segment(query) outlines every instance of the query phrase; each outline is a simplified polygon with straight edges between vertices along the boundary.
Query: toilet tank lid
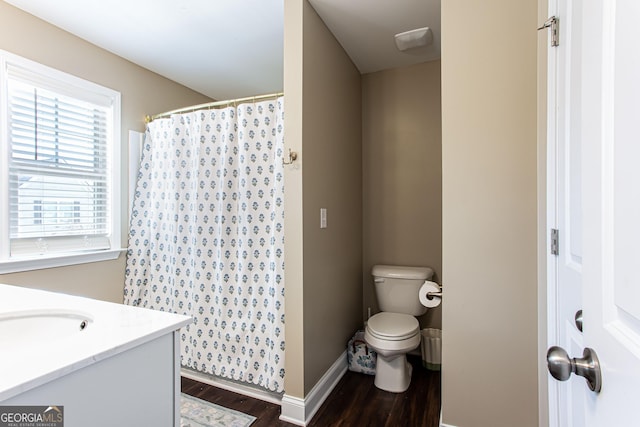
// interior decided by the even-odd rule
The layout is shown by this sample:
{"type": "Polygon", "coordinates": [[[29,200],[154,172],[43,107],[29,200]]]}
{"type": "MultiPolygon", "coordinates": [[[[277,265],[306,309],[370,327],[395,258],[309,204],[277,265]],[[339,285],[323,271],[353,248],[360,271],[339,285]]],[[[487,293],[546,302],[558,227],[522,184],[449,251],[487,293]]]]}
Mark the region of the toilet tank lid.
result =
{"type": "Polygon", "coordinates": [[[393,278],[416,280],[424,280],[432,278],[433,270],[428,267],[391,266],[390,265],[375,265],[372,270],[372,276],[376,277],[393,278]]]}

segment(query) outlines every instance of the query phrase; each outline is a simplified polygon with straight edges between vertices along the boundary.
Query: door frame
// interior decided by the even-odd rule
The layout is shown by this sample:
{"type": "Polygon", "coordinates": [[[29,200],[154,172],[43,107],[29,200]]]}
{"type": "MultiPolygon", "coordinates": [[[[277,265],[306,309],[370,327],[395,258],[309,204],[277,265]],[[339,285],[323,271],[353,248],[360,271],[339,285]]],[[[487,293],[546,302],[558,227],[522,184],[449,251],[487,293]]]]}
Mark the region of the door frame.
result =
{"type": "MultiPolygon", "coordinates": [[[[557,258],[550,254],[550,230],[557,227],[557,130],[555,109],[547,107],[555,104],[555,98],[557,82],[557,57],[550,43],[549,31],[538,31],[538,59],[537,64],[538,86],[537,120],[538,192],[538,385],[539,427],[558,427],[558,382],[549,380],[546,362],[546,354],[548,347],[557,343],[558,333],[556,289],[557,289],[557,258]]],[[[557,0],[538,0],[538,23],[542,25],[550,16],[557,15],[557,0]]]]}

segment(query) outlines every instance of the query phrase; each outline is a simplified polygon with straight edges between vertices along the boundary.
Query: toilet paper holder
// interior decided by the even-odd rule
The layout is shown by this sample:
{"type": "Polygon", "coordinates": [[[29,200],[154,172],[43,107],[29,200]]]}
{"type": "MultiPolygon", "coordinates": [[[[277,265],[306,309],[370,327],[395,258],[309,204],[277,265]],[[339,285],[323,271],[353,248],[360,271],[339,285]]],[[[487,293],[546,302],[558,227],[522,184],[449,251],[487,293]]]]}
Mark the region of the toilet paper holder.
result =
{"type": "Polygon", "coordinates": [[[442,298],[442,286],[438,284],[439,292],[428,292],[426,295],[427,299],[431,300],[434,298],[439,297],[437,298],[442,298]]]}

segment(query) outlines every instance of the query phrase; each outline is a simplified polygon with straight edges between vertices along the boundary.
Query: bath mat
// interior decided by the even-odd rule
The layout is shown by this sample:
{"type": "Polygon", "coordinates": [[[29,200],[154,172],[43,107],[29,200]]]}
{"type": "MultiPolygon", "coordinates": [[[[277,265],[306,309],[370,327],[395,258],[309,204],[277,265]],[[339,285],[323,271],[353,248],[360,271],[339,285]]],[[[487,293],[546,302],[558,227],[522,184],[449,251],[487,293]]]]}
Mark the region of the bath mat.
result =
{"type": "Polygon", "coordinates": [[[218,405],[181,393],[181,427],[245,427],[251,425],[256,418],[238,411],[222,407],[218,405]]]}

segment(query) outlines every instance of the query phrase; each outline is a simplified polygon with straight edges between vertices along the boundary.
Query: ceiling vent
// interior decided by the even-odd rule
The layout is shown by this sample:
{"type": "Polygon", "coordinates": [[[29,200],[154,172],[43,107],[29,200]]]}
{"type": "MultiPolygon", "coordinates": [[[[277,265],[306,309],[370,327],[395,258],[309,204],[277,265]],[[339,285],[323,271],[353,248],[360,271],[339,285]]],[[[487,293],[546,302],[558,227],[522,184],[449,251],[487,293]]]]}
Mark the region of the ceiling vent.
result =
{"type": "Polygon", "coordinates": [[[398,49],[403,52],[409,50],[426,46],[433,43],[433,34],[429,27],[424,27],[400,33],[395,35],[395,42],[398,49]]]}

